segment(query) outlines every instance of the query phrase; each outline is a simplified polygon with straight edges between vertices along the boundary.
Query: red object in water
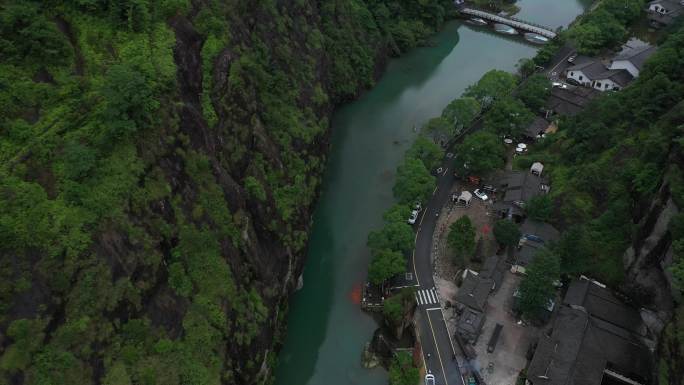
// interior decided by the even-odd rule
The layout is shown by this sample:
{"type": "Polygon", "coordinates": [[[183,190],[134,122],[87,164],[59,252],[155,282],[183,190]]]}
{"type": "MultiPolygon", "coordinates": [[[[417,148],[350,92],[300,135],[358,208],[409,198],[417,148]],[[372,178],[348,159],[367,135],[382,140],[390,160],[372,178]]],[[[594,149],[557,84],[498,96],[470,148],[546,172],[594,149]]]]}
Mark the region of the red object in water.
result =
{"type": "Polygon", "coordinates": [[[485,224],[482,228],[481,230],[483,234],[487,235],[490,231],[490,229],[489,225],[485,224]]]}
{"type": "Polygon", "coordinates": [[[350,291],[350,298],[353,304],[360,304],[361,300],[362,292],[362,283],[358,283],[353,286],[351,293],[350,291]]]}

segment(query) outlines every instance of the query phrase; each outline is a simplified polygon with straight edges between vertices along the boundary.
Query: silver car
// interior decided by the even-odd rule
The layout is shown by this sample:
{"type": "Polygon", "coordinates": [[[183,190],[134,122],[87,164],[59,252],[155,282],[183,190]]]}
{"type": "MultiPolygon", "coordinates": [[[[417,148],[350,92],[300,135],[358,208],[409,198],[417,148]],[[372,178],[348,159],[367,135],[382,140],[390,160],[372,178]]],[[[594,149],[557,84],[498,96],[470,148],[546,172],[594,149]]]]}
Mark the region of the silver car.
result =
{"type": "Polygon", "coordinates": [[[429,373],[425,375],[425,385],[435,385],[435,377],[433,374],[429,373]]]}

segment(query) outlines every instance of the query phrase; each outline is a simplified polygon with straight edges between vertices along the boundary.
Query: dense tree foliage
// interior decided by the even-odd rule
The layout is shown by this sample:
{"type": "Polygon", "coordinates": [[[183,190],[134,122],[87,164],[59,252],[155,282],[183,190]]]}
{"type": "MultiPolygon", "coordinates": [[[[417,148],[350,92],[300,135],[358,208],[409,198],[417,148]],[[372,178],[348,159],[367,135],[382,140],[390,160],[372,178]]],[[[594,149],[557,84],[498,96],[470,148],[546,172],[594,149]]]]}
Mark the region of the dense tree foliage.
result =
{"type": "Polygon", "coordinates": [[[518,78],[514,75],[508,72],[499,70],[490,70],[475,84],[468,87],[463,95],[466,97],[471,97],[476,99],[482,106],[487,107],[494,101],[510,94],[516,86],[518,82],[518,78]]]}
{"type": "Polygon", "coordinates": [[[627,26],[639,17],[641,10],[645,4],[645,0],[607,0],[599,3],[594,11],[591,12],[581,19],[579,23],[569,30],[566,37],[571,40],[578,52],[588,55],[594,55],[604,48],[613,48],[626,39],[627,35],[627,26]]]}
{"type": "MultiPolygon", "coordinates": [[[[452,8],[451,1],[435,0],[416,2],[339,0],[289,3],[244,1],[128,0],[111,1],[85,0],[63,2],[18,0],[0,6],[0,227],[0,335],[4,336],[0,359],[0,383],[47,384],[253,384],[264,365],[274,364],[270,344],[278,339],[288,288],[276,284],[303,251],[313,203],[325,161],[325,136],[330,108],[373,84],[385,52],[397,54],[423,41],[440,26],[452,8]]],[[[410,245],[373,252],[384,257],[379,265],[396,270],[410,245]]],[[[392,226],[377,239],[398,243],[401,227],[392,226]]],[[[401,224],[411,240],[411,229],[402,217],[401,224]]]]}
{"type": "Polygon", "coordinates": [[[555,295],[555,288],[554,283],[560,279],[560,261],[558,257],[544,248],[542,251],[538,252],[533,260],[527,268],[519,289],[518,309],[525,318],[536,320],[543,319],[544,314],[547,310],[549,302],[555,295]]]}
{"type": "Polygon", "coordinates": [[[543,74],[536,74],[527,78],[521,85],[515,94],[531,111],[538,112],[544,107],[551,90],[551,83],[547,77],[543,74]]]}
{"type": "Polygon", "coordinates": [[[458,219],[449,226],[449,232],[447,238],[447,242],[457,261],[462,265],[466,258],[471,257],[475,249],[476,241],[475,243],[476,230],[472,222],[468,216],[464,215],[458,219]]]}
{"type": "Polygon", "coordinates": [[[462,143],[456,147],[456,155],[460,166],[465,165],[466,171],[475,174],[484,174],[490,171],[503,167],[505,160],[505,147],[501,139],[494,134],[486,131],[480,131],[465,138],[462,143]]]}
{"type": "Polygon", "coordinates": [[[496,101],[488,112],[484,116],[484,127],[500,136],[506,136],[516,138],[521,137],[527,127],[534,119],[534,115],[520,100],[510,96],[506,96],[496,101]]]}
{"type": "Polygon", "coordinates": [[[383,309],[382,309],[384,317],[393,325],[399,324],[406,315],[410,313],[410,309],[414,307],[416,303],[415,296],[415,290],[412,288],[403,288],[396,294],[386,299],[383,303],[383,309]]]}
{"type": "Polygon", "coordinates": [[[436,179],[425,166],[421,160],[413,158],[406,158],[403,164],[398,168],[397,173],[396,182],[393,188],[394,195],[403,203],[408,204],[416,202],[425,202],[431,195],[434,189],[436,179]]]}
{"type": "Polygon", "coordinates": [[[439,167],[444,156],[444,152],[441,147],[436,144],[423,135],[419,135],[406,154],[406,157],[420,160],[427,170],[434,171],[439,167]]]}
{"type": "Polygon", "coordinates": [[[418,383],[420,379],[419,369],[414,366],[412,357],[409,353],[401,351],[403,352],[397,352],[391,363],[389,371],[390,385],[414,385],[418,383]]]}
{"type": "Polygon", "coordinates": [[[442,112],[442,118],[447,121],[452,129],[451,136],[459,134],[466,128],[470,126],[481,111],[481,106],[477,99],[470,97],[463,97],[452,100],[442,112]]]}
{"type": "Polygon", "coordinates": [[[507,246],[513,246],[517,245],[521,237],[521,233],[517,225],[513,222],[509,220],[505,219],[501,219],[494,224],[493,233],[497,241],[501,244],[507,246]]]}

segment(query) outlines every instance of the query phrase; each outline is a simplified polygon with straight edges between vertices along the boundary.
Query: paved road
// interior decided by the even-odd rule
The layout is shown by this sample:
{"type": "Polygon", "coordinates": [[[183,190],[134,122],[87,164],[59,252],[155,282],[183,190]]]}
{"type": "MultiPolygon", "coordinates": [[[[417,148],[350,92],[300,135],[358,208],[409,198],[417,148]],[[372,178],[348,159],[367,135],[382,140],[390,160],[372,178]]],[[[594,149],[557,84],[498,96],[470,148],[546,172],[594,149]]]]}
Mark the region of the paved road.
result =
{"type": "Polygon", "coordinates": [[[427,370],[435,375],[436,385],[463,385],[463,380],[454,356],[462,356],[453,343],[443,318],[443,313],[434,289],[433,270],[431,257],[432,239],[438,218],[435,214],[440,212],[450,196],[451,185],[454,181],[453,172],[453,160],[448,159],[444,161],[442,174],[438,176],[437,187],[433,196],[425,207],[418,226],[413,263],[416,277],[419,283],[416,294],[419,314],[417,327],[420,335],[420,341],[427,370]]]}
{"type": "MultiPolygon", "coordinates": [[[[415,250],[410,262],[413,266],[414,274],[418,282],[416,297],[418,304],[418,318],[417,326],[426,367],[428,371],[435,375],[436,385],[466,385],[454,356],[461,358],[463,354],[453,341],[445,324],[439,299],[435,297],[436,293],[433,275],[433,265],[431,255],[432,240],[438,218],[435,214],[440,212],[450,197],[450,192],[454,179],[454,171],[455,161],[451,159],[445,159],[442,165],[443,172],[438,176],[436,190],[424,210],[417,229],[415,250]]],[[[544,72],[547,76],[553,77],[552,72],[560,73],[568,66],[567,59],[575,50],[566,45],[557,52],[552,59],[550,64],[544,72]]],[[[482,129],[482,120],[477,120],[469,131],[469,134],[482,129]]],[[[450,150],[464,138],[461,137],[449,144],[450,150]]]]}

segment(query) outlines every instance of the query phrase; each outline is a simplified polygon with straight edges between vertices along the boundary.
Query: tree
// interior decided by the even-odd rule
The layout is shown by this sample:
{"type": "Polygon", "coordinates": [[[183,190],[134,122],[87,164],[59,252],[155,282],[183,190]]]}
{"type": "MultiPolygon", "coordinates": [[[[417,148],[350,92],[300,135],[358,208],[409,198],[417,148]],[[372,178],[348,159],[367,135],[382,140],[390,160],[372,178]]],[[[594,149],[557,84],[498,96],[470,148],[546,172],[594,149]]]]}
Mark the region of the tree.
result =
{"type": "Polygon", "coordinates": [[[435,177],[431,175],[421,160],[413,158],[407,158],[402,165],[398,167],[396,181],[393,190],[394,195],[401,203],[410,204],[417,202],[426,202],[434,190],[436,181],[435,177]]]}
{"type": "Polygon", "coordinates": [[[493,231],[495,237],[498,242],[506,246],[511,246],[515,245],[519,242],[521,235],[520,231],[516,225],[516,224],[509,220],[505,219],[501,219],[495,223],[493,231]]]}
{"type": "Polygon", "coordinates": [[[383,214],[383,220],[387,223],[397,222],[398,223],[402,223],[406,222],[409,217],[411,213],[411,207],[407,205],[403,204],[395,204],[383,214]]]}
{"type": "Polygon", "coordinates": [[[533,111],[540,111],[545,105],[549,94],[551,90],[551,83],[545,75],[541,74],[536,74],[531,76],[521,85],[516,94],[519,99],[523,101],[526,106],[533,111]]]}
{"type": "Polygon", "coordinates": [[[438,167],[444,156],[444,151],[436,144],[423,135],[419,135],[407,152],[406,157],[418,159],[422,161],[426,169],[430,170],[434,170],[438,167]]]}
{"type": "Polygon", "coordinates": [[[477,99],[470,97],[464,97],[453,100],[446,106],[442,113],[442,117],[450,126],[454,135],[460,134],[463,130],[465,128],[469,127],[481,111],[481,106],[477,99]]]}
{"type": "Polygon", "coordinates": [[[399,252],[403,254],[407,254],[413,249],[414,241],[414,234],[411,226],[402,220],[401,222],[396,222],[388,223],[379,230],[373,231],[369,234],[367,243],[371,250],[391,250],[399,252]]]}
{"type": "Polygon", "coordinates": [[[456,256],[457,260],[462,261],[466,256],[471,256],[475,249],[476,241],[475,243],[476,230],[472,222],[468,216],[464,215],[450,225],[447,241],[449,246],[456,256]]]}
{"type": "Polygon", "coordinates": [[[107,103],[103,113],[102,120],[105,126],[102,143],[112,144],[109,142],[129,137],[151,123],[153,119],[153,114],[159,106],[159,102],[154,96],[150,83],[141,72],[129,65],[119,64],[111,66],[107,73],[102,90],[102,94],[107,103]]]}
{"type": "Polygon", "coordinates": [[[553,208],[552,199],[547,193],[543,195],[539,195],[532,198],[525,204],[525,211],[528,216],[529,217],[536,220],[545,222],[551,220],[553,208]]]}
{"type": "Polygon", "coordinates": [[[463,95],[467,97],[472,97],[478,100],[485,107],[489,106],[493,101],[510,94],[517,84],[518,80],[516,76],[508,72],[499,70],[490,70],[474,85],[469,86],[463,95]]]}
{"type": "Polygon", "coordinates": [[[463,164],[467,166],[468,171],[475,174],[483,174],[495,169],[503,167],[505,163],[505,147],[499,138],[495,135],[489,132],[483,131],[478,132],[467,136],[462,143],[457,146],[456,151],[459,166],[463,164]]]}
{"type": "Polygon", "coordinates": [[[454,127],[445,119],[442,117],[437,117],[431,119],[423,126],[422,131],[426,134],[431,136],[435,142],[444,142],[448,140],[455,135],[454,127]]]}
{"type": "Polygon", "coordinates": [[[536,65],[534,60],[527,58],[523,58],[519,60],[516,66],[521,77],[524,79],[534,74],[536,70],[536,65]]]}
{"type": "Polygon", "coordinates": [[[541,319],[543,316],[549,301],[555,294],[555,288],[554,283],[560,279],[560,259],[546,248],[538,252],[526,270],[526,274],[523,279],[520,286],[520,295],[518,305],[521,312],[525,318],[537,320],[541,319]]]}
{"type": "Polygon", "coordinates": [[[484,128],[502,136],[520,137],[526,129],[528,124],[534,119],[534,114],[519,100],[508,96],[500,99],[495,102],[490,110],[485,114],[484,121],[484,128]]]}
{"type": "Polygon", "coordinates": [[[372,259],[368,271],[368,279],[374,284],[378,285],[397,274],[404,272],[406,268],[406,259],[402,253],[400,252],[387,249],[372,250],[372,259]]]}
{"type": "Polygon", "coordinates": [[[419,370],[413,365],[412,358],[410,354],[406,352],[398,352],[393,359],[389,369],[390,385],[415,385],[419,382],[420,378],[419,370]]]}
{"type": "Polygon", "coordinates": [[[411,307],[415,304],[415,299],[414,290],[411,288],[405,288],[398,292],[400,293],[395,294],[388,298],[383,303],[383,314],[386,320],[393,324],[398,324],[411,307]]]}

